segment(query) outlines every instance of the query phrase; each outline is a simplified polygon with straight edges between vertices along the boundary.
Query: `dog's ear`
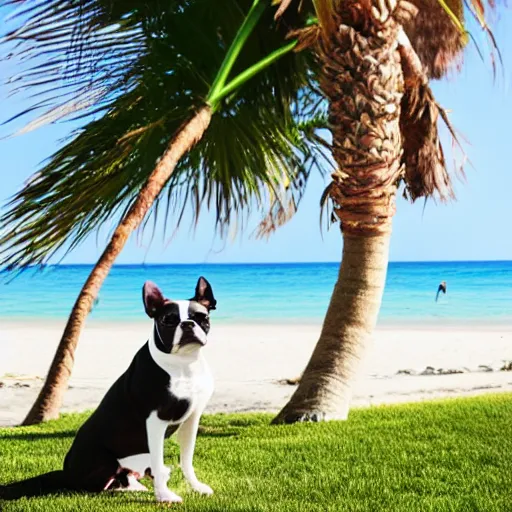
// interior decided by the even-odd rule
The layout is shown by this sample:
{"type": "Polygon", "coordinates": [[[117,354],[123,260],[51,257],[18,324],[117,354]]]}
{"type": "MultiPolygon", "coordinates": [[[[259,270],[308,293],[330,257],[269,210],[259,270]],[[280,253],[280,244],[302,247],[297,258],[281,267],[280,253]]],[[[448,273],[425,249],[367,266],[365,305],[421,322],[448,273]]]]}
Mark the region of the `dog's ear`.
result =
{"type": "Polygon", "coordinates": [[[203,305],[209,310],[215,310],[217,301],[214,297],[212,288],[209,282],[205,278],[201,276],[198,280],[195,291],[195,295],[191,300],[195,301],[203,305]]]}
{"type": "Polygon", "coordinates": [[[157,312],[163,305],[165,301],[164,297],[162,293],[156,284],[150,281],[145,281],[143,288],[143,301],[146,313],[150,318],[154,318],[157,312]]]}

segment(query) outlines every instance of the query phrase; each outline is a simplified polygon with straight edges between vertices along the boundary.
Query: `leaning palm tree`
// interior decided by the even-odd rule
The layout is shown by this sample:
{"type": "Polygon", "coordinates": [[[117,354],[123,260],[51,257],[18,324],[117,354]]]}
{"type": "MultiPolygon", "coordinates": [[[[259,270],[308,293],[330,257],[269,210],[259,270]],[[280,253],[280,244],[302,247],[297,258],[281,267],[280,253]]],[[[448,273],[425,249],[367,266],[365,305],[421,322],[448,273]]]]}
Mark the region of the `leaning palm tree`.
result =
{"type": "MultiPolygon", "coordinates": [[[[370,342],[381,304],[386,276],[393,215],[395,211],[395,198],[400,182],[405,181],[405,192],[412,201],[420,197],[438,196],[442,200],[454,197],[437,130],[438,118],[447,116],[436,102],[429,87],[429,79],[442,77],[452,62],[458,63],[467,40],[462,0],[385,0],[313,0],[320,24],[293,34],[316,53],[321,66],[320,83],[328,102],[333,155],[337,168],[323,198],[332,200],[334,216],[340,223],[343,239],[342,263],[318,342],[293,396],[275,419],[274,423],[347,419],[352,386],[370,342]]],[[[470,4],[482,26],[486,29],[481,3],[477,0],[470,4]]]]}
{"type": "Polygon", "coordinates": [[[43,98],[34,107],[46,107],[46,111],[21,131],[73,114],[92,117],[13,199],[1,222],[10,229],[0,238],[4,266],[11,270],[45,262],[61,249],[73,250],[87,235],[117,216],[120,220],[108,244],[83,287],[72,310],[42,390],[23,424],[32,424],[57,417],[72,369],[74,354],[85,320],[103,283],[132,231],[148,223],[148,214],[157,215],[161,202],[177,214],[170,222],[177,226],[187,205],[192,206],[196,219],[203,204],[216,210],[217,227],[222,232],[237,213],[247,214],[251,205],[261,206],[270,198],[276,223],[283,223],[299,202],[302,190],[287,186],[300,176],[305,179],[316,162],[323,143],[316,130],[325,126],[325,115],[310,73],[312,68],[309,57],[297,58],[289,54],[297,42],[284,42],[283,33],[276,29],[269,2],[224,0],[214,6],[199,0],[145,3],[98,0],[36,2],[28,0],[9,0],[7,4],[21,4],[21,10],[16,14],[19,26],[7,35],[7,43],[18,42],[18,55],[33,62],[21,74],[19,90],[37,91],[43,98]]]}

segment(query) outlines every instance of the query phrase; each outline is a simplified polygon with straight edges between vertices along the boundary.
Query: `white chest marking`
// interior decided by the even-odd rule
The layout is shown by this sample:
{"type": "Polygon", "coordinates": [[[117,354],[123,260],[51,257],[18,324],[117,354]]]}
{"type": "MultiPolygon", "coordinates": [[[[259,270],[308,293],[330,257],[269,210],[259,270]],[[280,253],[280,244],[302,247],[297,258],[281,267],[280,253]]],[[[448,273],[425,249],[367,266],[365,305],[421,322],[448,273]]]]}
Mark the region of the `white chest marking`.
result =
{"type": "Polygon", "coordinates": [[[186,399],[190,401],[190,406],[185,416],[178,421],[181,423],[195,411],[204,409],[213,392],[214,386],[212,374],[206,361],[199,350],[192,354],[185,355],[171,354],[164,353],[157,349],[153,333],[149,340],[149,347],[150,353],[153,359],[164,371],[170,375],[170,392],[179,399],[186,399]]]}

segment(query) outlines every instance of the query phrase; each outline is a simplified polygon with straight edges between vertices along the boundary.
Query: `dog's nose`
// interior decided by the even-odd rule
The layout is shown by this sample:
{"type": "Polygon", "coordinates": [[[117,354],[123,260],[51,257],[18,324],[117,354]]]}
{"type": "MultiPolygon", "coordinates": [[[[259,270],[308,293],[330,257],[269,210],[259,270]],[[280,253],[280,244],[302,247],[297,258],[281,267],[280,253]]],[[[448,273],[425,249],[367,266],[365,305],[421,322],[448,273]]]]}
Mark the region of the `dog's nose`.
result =
{"type": "Polygon", "coordinates": [[[186,330],[187,329],[189,330],[194,328],[194,322],[190,320],[186,320],[188,321],[183,321],[181,324],[182,329],[186,330]]]}

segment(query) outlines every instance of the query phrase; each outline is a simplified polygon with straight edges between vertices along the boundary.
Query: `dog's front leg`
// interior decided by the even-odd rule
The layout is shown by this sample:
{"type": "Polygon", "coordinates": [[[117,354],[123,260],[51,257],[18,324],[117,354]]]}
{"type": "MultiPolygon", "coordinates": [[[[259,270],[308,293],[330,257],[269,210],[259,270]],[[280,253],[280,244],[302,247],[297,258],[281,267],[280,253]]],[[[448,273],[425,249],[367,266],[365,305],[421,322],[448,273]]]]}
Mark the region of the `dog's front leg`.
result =
{"type": "Polygon", "coordinates": [[[182,471],[186,479],[195,491],[207,495],[212,495],[213,491],[209,486],[199,481],[196,476],[193,466],[193,457],[198,428],[199,426],[200,414],[195,413],[190,416],[180,427],[177,433],[177,440],[180,446],[180,463],[182,471]]]}
{"type": "Polygon", "coordinates": [[[154,489],[157,500],[161,502],[182,502],[182,498],[167,488],[167,483],[170,476],[170,469],[164,465],[164,436],[169,422],[162,420],[158,417],[157,411],[153,411],[146,421],[147,436],[150,455],[151,471],[154,481],[154,489]]]}

